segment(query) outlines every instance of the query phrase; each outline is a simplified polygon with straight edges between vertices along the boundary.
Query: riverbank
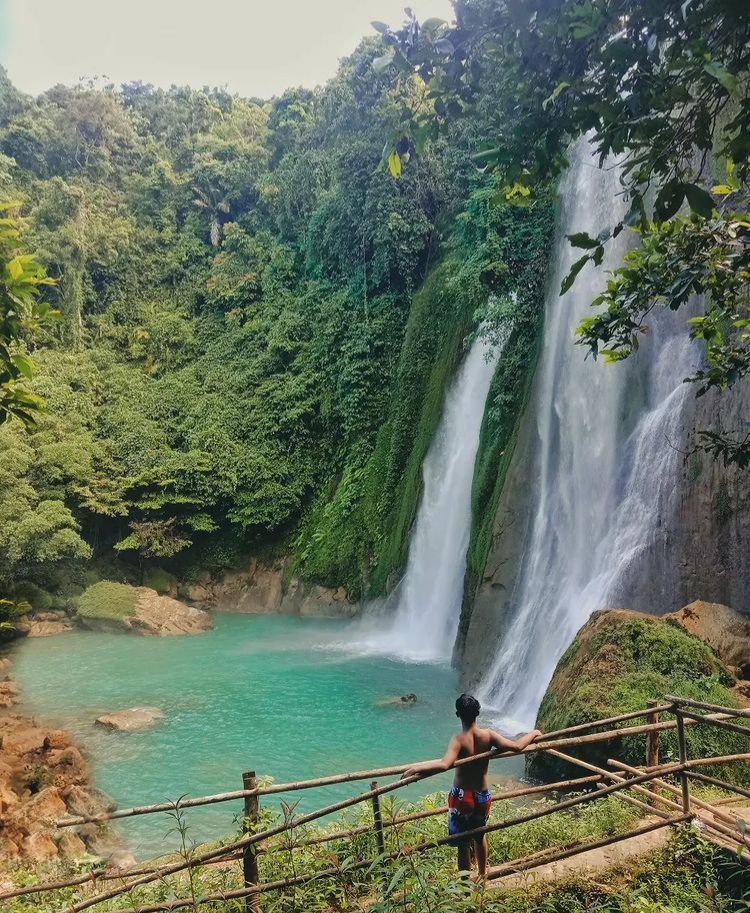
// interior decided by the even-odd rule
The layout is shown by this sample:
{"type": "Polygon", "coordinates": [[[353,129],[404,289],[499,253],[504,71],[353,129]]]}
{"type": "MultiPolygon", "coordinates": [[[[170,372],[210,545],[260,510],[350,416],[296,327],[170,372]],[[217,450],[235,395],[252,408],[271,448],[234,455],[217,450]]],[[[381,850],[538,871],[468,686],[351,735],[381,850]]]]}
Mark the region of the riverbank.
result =
{"type": "Polygon", "coordinates": [[[106,795],[92,785],[89,765],[77,743],[67,731],[40,722],[37,718],[18,711],[21,690],[11,675],[11,659],[7,653],[0,656],[0,804],[0,867],[23,862],[39,863],[57,859],[70,860],[87,854],[107,858],[119,849],[119,842],[109,829],[99,825],[89,825],[61,831],[55,827],[55,822],[68,814],[87,815],[109,810],[115,806],[106,795]]]}

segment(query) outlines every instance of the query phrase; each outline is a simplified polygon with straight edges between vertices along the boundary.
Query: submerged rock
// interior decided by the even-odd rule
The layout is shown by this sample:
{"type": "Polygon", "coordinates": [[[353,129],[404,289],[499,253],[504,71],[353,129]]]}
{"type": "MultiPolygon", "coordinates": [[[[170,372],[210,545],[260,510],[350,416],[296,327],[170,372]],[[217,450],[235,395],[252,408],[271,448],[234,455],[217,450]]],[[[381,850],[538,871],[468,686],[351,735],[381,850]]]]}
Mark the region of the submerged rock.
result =
{"type": "MultiPolygon", "coordinates": [[[[539,710],[536,725],[545,732],[645,708],[649,700],[661,700],[667,693],[725,706],[740,707],[735,677],[706,643],[666,619],[626,610],[603,610],[594,613],[582,628],[559,662],[539,710]]],[[[645,735],[578,746],[570,753],[605,768],[608,758],[614,757],[636,766],[645,763],[645,735]]],[[[741,735],[702,726],[690,726],[686,731],[689,755],[694,758],[710,754],[731,754],[746,750],[747,739],[741,735]]],[[[527,774],[552,780],[581,775],[581,769],[544,754],[533,754],[527,760],[527,774]]],[[[675,731],[661,733],[662,758],[674,758],[678,755],[675,731]]],[[[750,768],[744,763],[725,768],[725,774],[744,782],[750,779],[750,768]]]]}
{"type": "Polygon", "coordinates": [[[154,707],[135,707],[100,716],[96,719],[95,723],[108,729],[123,732],[132,732],[151,728],[158,722],[164,719],[165,715],[161,709],[154,707]]]}

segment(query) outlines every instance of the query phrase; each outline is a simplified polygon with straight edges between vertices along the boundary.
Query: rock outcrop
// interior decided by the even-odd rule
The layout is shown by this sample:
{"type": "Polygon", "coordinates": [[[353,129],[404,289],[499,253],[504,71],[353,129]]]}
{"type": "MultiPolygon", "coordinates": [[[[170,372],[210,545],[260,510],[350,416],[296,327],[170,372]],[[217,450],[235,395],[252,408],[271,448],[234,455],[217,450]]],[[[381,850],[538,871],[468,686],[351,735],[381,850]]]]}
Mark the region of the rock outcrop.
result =
{"type": "Polygon", "coordinates": [[[121,732],[133,732],[151,728],[164,719],[165,715],[161,709],[154,707],[135,707],[102,715],[95,720],[96,724],[108,729],[121,732]]]}
{"type": "Polygon", "coordinates": [[[98,588],[97,598],[88,601],[86,612],[80,610],[77,618],[80,624],[89,629],[110,632],[126,632],[144,635],[168,636],[197,634],[211,629],[214,625],[211,617],[206,611],[168,596],[159,595],[156,591],[146,587],[129,587],[125,585],[102,582],[89,589],[98,588]],[[107,604],[107,586],[121,600],[124,592],[129,591],[132,604],[127,611],[109,612],[107,604]]]}
{"type": "Polygon", "coordinates": [[[15,621],[14,627],[22,636],[35,637],[53,636],[69,632],[73,629],[72,621],[64,611],[40,611],[29,615],[25,615],[15,621]]]}
{"type": "Polygon", "coordinates": [[[253,558],[245,568],[230,572],[217,581],[206,576],[196,584],[186,587],[183,593],[187,599],[198,606],[225,612],[256,614],[283,613],[311,617],[351,617],[357,613],[358,605],[349,601],[344,587],[330,588],[304,583],[294,576],[285,584],[287,573],[286,559],[265,564],[253,558]]]}
{"type": "Polygon", "coordinates": [[[677,612],[666,615],[664,619],[678,624],[688,632],[704,641],[716,654],[722,662],[740,678],[747,678],[750,671],[750,619],[730,607],[717,603],[694,601],[677,612]]]}
{"type": "MultiPolygon", "coordinates": [[[[625,610],[603,610],[594,613],[582,628],[559,662],[538,712],[537,726],[544,731],[558,730],[576,724],[643,709],[648,700],[660,700],[669,693],[726,706],[741,706],[745,701],[735,686],[737,680],[709,645],[676,623],[642,613],[625,610]]],[[[642,737],[581,746],[576,750],[579,756],[605,767],[608,757],[617,757],[636,766],[645,762],[645,741],[642,737]]],[[[710,754],[730,754],[745,750],[746,739],[734,733],[697,726],[686,730],[689,754],[696,758],[706,753],[705,738],[710,739],[710,754]]],[[[531,775],[559,779],[571,773],[572,769],[556,759],[541,755],[531,755],[527,769],[531,775]]],[[[661,733],[662,750],[667,757],[677,756],[676,734],[672,730],[661,733]]],[[[750,772],[745,764],[736,764],[730,774],[746,780],[750,772]]]]}
{"type": "MultiPolygon", "coordinates": [[[[98,824],[62,829],[56,829],[56,822],[67,815],[96,814],[112,809],[114,805],[104,794],[89,785],[89,766],[66,731],[45,726],[12,710],[17,694],[16,685],[6,678],[0,685],[5,698],[0,707],[0,865],[17,861],[43,862],[60,858],[70,859],[88,853],[105,856],[117,848],[118,842],[104,825],[98,824]]],[[[0,674],[7,674],[9,660],[0,658],[0,674]]]]}

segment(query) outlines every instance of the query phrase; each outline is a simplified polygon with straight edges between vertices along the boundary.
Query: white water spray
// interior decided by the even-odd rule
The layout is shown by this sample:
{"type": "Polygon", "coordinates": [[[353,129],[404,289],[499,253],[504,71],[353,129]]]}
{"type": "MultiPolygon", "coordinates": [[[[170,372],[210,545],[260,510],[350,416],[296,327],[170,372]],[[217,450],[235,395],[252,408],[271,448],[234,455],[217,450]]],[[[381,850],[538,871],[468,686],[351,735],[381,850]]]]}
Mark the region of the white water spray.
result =
{"type": "MultiPolygon", "coordinates": [[[[560,190],[562,210],[546,313],[545,338],[530,408],[537,421],[532,447],[530,524],[511,601],[512,619],[497,649],[495,660],[480,689],[480,697],[502,715],[508,727],[530,726],[560,656],[593,610],[618,605],[633,575],[639,575],[639,562],[653,547],[661,518],[669,513],[679,455],[669,444],[679,439],[682,407],[688,391],[683,381],[697,358],[684,330],[668,318],[657,323],[658,351],[622,364],[608,365],[585,358],[584,349],[574,345],[574,330],[604,283],[603,271],[586,266],[570,292],[560,299],[558,289],[579,251],[572,251],[564,234],[585,230],[595,237],[620,218],[618,171],[599,171],[586,141],[576,147],[569,173],[560,190]]],[[[609,245],[609,269],[618,265],[625,251],[627,231],[609,245]]]]}
{"type": "Polygon", "coordinates": [[[448,391],[438,428],[423,464],[423,492],[410,545],[406,572],[393,595],[395,606],[389,617],[376,619],[380,630],[374,630],[371,619],[366,648],[421,661],[442,661],[450,658],[458,625],[471,524],[471,487],[482,419],[495,363],[482,340],[476,340],[472,346],[448,391]]]}

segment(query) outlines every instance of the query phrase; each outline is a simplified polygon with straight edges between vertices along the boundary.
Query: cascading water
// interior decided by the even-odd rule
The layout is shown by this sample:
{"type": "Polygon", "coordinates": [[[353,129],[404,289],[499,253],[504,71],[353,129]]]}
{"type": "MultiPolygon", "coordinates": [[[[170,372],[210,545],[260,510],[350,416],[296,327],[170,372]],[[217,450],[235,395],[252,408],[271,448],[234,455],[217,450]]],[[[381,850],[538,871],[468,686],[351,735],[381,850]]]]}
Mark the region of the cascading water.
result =
{"type": "MultiPolygon", "coordinates": [[[[581,141],[574,151],[571,167],[560,191],[561,216],[547,305],[544,343],[530,409],[537,422],[532,448],[530,520],[511,602],[511,620],[478,693],[510,727],[531,725],[558,660],[588,616],[597,609],[622,604],[641,560],[653,546],[661,517],[668,514],[680,456],[668,442],[679,440],[682,408],[688,390],[682,379],[690,373],[698,356],[682,327],[666,314],[649,335],[658,337],[659,352],[611,366],[585,359],[585,350],[573,344],[575,328],[604,284],[603,271],[587,265],[568,294],[559,298],[559,285],[580,252],[572,251],[564,234],[585,230],[595,237],[618,219],[618,169],[599,170],[587,142],[581,141]]],[[[617,266],[626,250],[626,231],[609,245],[609,268],[617,266]]]]}
{"type": "Polygon", "coordinates": [[[394,594],[395,606],[387,621],[381,617],[377,621],[380,630],[371,629],[367,634],[367,648],[423,661],[439,661],[450,659],[458,624],[471,523],[471,486],[484,408],[495,364],[483,341],[479,338],[473,344],[448,391],[439,425],[423,465],[423,493],[410,546],[406,572],[394,594]]]}

